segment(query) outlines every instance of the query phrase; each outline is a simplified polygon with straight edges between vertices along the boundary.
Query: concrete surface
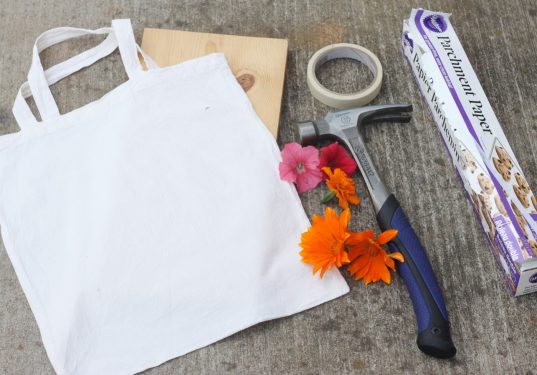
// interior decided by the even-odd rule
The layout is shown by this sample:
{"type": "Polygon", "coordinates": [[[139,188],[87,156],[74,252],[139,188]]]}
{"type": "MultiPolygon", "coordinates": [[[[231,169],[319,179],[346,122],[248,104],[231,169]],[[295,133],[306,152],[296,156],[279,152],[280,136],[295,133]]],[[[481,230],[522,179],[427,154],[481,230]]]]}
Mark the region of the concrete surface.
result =
{"type": "MultiPolygon", "coordinates": [[[[474,1],[299,1],[159,1],[3,0],[0,7],[1,36],[0,41],[0,134],[17,130],[11,111],[12,100],[29,67],[31,46],[38,34],[52,27],[67,25],[94,28],[107,25],[113,17],[131,17],[140,42],[143,26],[285,38],[290,42],[286,84],[279,143],[291,142],[294,121],[322,115],[328,109],[310,96],[305,83],[306,61],[316,49],[333,42],[355,42],[371,49],[378,55],[385,68],[383,89],[376,103],[411,102],[415,109],[412,122],[406,125],[382,124],[368,129],[368,146],[389,187],[395,191],[425,245],[444,291],[453,326],[453,336],[459,352],[455,360],[441,361],[425,357],[416,349],[414,316],[406,290],[398,278],[391,287],[350,282],[352,290],[347,296],[295,316],[261,324],[208,347],[171,361],[146,373],[151,374],[352,374],[387,373],[426,374],[534,374],[537,342],[536,295],[514,298],[509,295],[480,228],[469,206],[435,128],[401,55],[399,43],[402,19],[409,15],[411,8],[420,6],[454,13],[452,20],[475,69],[531,185],[537,188],[537,39],[534,35],[537,24],[537,4],[533,2],[492,0],[474,1]]],[[[35,321],[3,248],[0,252],[0,374],[53,374],[42,344],[35,321]]],[[[114,57],[57,84],[54,90],[62,111],[67,111],[96,99],[126,79],[116,53],[114,57]]],[[[375,227],[373,212],[364,184],[360,182],[357,187],[364,203],[353,211],[353,228],[375,227]]],[[[360,75],[347,74],[345,82],[338,83],[338,66],[333,66],[323,73],[323,79],[334,88],[349,89],[360,82],[360,75]]],[[[84,40],[43,54],[47,66],[57,61],[95,42],[84,40]]],[[[302,196],[308,214],[321,212],[319,201],[325,190],[317,189],[302,196]]]]}

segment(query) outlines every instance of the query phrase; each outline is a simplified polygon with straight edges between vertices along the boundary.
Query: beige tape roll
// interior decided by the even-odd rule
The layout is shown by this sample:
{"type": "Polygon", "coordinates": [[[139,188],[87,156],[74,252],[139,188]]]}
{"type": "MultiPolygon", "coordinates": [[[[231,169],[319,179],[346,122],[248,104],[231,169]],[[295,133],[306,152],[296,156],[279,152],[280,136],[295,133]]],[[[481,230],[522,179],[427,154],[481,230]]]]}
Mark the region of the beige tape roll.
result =
{"type": "Polygon", "coordinates": [[[311,93],[316,99],[329,106],[340,109],[363,106],[371,102],[378,94],[382,85],[383,68],[377,56],[367,49],[358,45],[346,43],[341,43],[327,46],[319,50],[313,55],[309,61],[307,71],[307,83],[311,93]],[[323,86],[319,81],[316,74],[319,68],[328,61],[338,58],[348,58],[356,60],[364,64],[370,69],[374,76],[373,82],[366,88],[358,92],[347,94],[338,93],[330,90],[323,86]]]}

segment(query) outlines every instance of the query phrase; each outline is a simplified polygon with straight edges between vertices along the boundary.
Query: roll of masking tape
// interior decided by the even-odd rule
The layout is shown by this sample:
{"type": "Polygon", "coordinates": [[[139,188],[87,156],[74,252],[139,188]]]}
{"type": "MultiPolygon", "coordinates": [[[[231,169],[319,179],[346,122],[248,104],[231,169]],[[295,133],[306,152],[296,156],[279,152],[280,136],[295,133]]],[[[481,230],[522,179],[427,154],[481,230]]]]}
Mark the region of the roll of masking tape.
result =
{"type": "Polygon", "coordinates": [[[383,72],[382,66],[377,56],[367,49],[358,45],[345,43],[341,43],[327,46],[319,50],[313,55],[309,61],[307,71],[307,82],[311,93],[316,99],[329,106],[340,109],[363,106],[371,102],[378,94],[381,88],[383,72]],[[323,86],[319,81],[316,74],[320,67],[328,61],[340,58],[348,58],[356,60],[366,65],[373,74],[373,81],[369,86],[362,90],[354,93],[346,94],[338,93],[330,90],[323,86]]]}

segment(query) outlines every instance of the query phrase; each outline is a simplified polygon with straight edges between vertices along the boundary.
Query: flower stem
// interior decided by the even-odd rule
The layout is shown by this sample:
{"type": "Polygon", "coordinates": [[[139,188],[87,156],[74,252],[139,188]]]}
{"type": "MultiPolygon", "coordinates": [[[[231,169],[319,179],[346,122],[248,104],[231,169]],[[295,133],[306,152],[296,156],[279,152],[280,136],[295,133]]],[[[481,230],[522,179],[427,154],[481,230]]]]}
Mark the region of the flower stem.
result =
{"type": "Polygon", "coordinates": [[[330,201],[336,197],[336,193],[334,191],[330,191],[321,199],[321,203],[324,204],[328,203],[330,201]]]}

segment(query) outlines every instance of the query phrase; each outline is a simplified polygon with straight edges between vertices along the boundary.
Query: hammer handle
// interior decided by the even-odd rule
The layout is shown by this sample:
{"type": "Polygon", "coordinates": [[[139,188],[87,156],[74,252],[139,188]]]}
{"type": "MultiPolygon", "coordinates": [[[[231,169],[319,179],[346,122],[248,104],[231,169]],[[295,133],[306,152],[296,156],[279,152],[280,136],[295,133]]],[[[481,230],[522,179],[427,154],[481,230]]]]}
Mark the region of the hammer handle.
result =
{"type": "Polygon", "coordinates": [[[456,352],[450,334],[450,325],[447,312],[440,288],[424,249],[396,198],[391,194],[382,206],[377,215],[377,221],[383,231],[391,228],[399,231],[397,237],[389,243],[390,250],[394,252],[399,251],[404,255],[404,262],[398,264],[398,272],[404,280],[412,301],[417,320],[418,332],[417,342],[419,349],[425,353],[438,358],[449,358],[454,356],[456,352]]]}

